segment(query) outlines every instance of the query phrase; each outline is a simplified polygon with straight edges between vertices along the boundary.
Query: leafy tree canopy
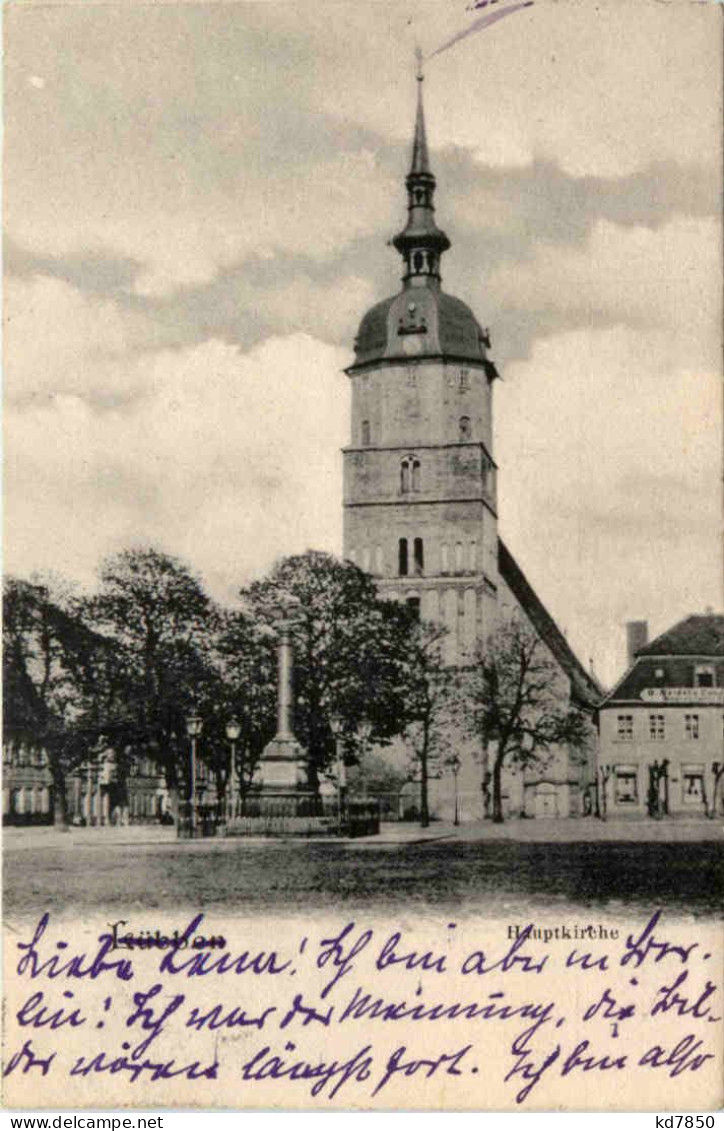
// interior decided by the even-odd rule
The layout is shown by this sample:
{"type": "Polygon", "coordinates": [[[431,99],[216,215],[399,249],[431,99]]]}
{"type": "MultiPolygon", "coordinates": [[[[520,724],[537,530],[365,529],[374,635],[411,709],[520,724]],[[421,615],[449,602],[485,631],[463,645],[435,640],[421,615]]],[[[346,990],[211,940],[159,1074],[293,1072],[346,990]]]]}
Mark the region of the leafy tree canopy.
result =
{"type": "Polygon", "coordinates": [[[292,598],[295,646],[295,734],[308,751],[313,786],[318,775],[334,757],[335,746],[331,722],[336,716],[341,722],[348,758],[354,759],[356,736],[361,729],[373,744],[383,743],[400,730],[404,663],[411,622],[409,610],[378,597],[373,580],[350,562],[341,562],[326,553],[311,551],[279,562],[269,576],[241,592],[252,615],[272,630],[292,598]]]}

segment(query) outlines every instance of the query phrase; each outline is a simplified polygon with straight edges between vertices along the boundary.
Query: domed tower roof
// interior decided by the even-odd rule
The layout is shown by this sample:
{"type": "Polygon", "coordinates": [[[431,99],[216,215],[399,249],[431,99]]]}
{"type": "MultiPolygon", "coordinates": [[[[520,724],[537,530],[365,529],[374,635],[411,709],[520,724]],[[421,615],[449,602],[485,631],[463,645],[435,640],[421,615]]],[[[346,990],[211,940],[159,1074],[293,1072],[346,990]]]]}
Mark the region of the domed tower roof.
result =
{"type": "Polygon", "coordinates": [[[435,223],[434,195],[436,182],[429,163],[422,94],[423,74],[418,70],[418,101],[410,170],[406,179],[408,199],[408,219],[405,227],[392,241],[404,261],[403,288],[399,293],[373,306],[362,319],[355,342],[355,360],[348,372],[382,361],[392,362],[412,358],[442,358],[483,364],[491,378],[498,375],[487,357],[488,333],[482,329],[470,308],[462,301],[444,293],[441,286],[440,263],[442,255],[451,246],[448,237],[435,223]]]}

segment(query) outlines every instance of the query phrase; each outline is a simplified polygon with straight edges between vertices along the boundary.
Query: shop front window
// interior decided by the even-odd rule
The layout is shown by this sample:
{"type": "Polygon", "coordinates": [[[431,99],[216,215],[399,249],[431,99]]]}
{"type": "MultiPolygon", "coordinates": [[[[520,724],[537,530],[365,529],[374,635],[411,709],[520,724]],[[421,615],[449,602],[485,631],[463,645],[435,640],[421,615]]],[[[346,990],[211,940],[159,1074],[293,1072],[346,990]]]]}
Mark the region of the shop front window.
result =
{"type": "Polygon", "coordinates": [[[615,799],[617,804],[636,804],[638,801],[638,780],[636,766],[617,766],[615,772],[615,799]]]}
{"type": "Polygon", "coordinates": [[[682,766],[682,799],[685,806],[702,806],[704,799],[704,764],[691,764],[682,766]]]}

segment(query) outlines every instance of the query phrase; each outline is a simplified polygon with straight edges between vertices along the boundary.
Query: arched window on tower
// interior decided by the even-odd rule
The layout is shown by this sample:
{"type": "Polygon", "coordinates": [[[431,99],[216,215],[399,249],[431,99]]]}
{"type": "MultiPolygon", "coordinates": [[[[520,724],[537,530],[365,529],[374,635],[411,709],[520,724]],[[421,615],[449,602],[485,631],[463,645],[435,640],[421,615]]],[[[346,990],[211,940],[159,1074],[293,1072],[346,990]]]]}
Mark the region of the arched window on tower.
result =
{"type": "Polygon", "coordinates": [[[406,538],[400,538],[398,545],[398,570],[399,576],[408,576],[408,543],[406,538]]]}
{"type": "Polygon", "coordinates": [[[361,442],[363,446],[368,446],[371,441],[371,435],[370,420],[363,420],[361,426],[361,442]]]}
{"type": "Polygon", "coordinates": [[[472,437],[472,429],[470,416],[461,416],[459,420],[459,439],[462,441],[469,441],[472,437]]]}
{"type": "Polygon", "coordinates": [[[424,262],[424,257],[422,251],[416,251],[413,255],[413,271],[417,274],[422,273],[424,262]]]}
{"type": "Polygon", "coordinates": [[[420,489],[421,465],[419,460],[411,455],[403,459],[401,463],[400,482],[400,487],[401,493],[406,494],[419,491],[420,489]]]}
{"type": "Polygon", "coordinates": [[[413,549],[414,571],[416,575],[421,576],[424,572],[424,554],[423,539],[418,537],[414,539],[413,549]]]}
{"type": "Polygon", "coordinates": [[[455,546],[455,573],[461,573],[463,569],[463,542],[457,542],[455,546]]]}
{"type": "Polygon", "coordinates": [[[449,548],[447,544],[441,544],[441,572],[446,575],[449,571],[449,548]]]}

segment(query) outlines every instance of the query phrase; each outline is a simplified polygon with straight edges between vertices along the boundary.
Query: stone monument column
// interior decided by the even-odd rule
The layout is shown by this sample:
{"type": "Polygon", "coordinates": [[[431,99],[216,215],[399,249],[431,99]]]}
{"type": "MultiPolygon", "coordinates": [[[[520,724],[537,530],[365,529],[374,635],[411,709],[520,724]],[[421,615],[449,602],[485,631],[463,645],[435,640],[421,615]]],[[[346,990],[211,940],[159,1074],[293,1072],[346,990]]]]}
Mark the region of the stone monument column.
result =
{"type": "Polygon", "coordinates": [[[299,601],[288,595],[280,609],[280,615],[276,625],[278,666],[277,703],[277,732],[265,748],[255,774],[253,798],[260,805],[260,816],[300,816],[309,814],[314,798],[309,786],[306,752],[294,735],[292,722],[293,704],[293,631],[295,624],[294,614],[299,601]]]}

